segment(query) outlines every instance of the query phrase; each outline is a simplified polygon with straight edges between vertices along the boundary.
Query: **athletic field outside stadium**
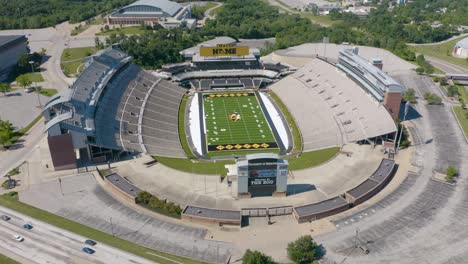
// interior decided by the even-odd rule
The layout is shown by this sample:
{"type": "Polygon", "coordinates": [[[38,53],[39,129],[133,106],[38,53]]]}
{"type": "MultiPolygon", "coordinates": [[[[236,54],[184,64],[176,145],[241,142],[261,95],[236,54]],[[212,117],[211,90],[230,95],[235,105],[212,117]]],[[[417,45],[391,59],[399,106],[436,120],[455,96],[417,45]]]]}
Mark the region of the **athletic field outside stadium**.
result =
{"type": "Polygon", "coordinates": [[[203,104],[205,117],[206,133],[207,152],[259,150],[277,149],[278,146],[263,112],[255,93],[242,91],[243,92],[203,93],[203,104]]]}

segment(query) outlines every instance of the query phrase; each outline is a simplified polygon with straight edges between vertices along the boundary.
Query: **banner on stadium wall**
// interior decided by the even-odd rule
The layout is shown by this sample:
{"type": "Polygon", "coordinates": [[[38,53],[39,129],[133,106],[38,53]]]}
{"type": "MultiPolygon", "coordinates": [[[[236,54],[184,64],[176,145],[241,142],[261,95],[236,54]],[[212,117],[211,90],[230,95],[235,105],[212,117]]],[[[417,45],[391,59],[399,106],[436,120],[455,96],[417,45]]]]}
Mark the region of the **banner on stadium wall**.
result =
{"type": "Polygon", "coordinates": [[[200,56],[204,57],[215,56],[245,56],[249,55],[249,47],[247,46],[224,45],[223,45],[218,45],[215,47],[200,47],[200,56]]]}

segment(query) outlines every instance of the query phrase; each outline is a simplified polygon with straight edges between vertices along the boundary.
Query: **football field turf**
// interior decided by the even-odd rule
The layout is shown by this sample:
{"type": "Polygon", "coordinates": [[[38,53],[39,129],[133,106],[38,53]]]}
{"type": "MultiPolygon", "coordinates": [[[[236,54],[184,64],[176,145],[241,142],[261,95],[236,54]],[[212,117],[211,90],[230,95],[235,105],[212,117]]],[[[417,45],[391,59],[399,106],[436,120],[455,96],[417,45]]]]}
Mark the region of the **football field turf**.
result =
{"type": "Polygon", "coordinates": [[[273,149],[278,147],[273,135],[255,94],[250,92],[227,92],[225,93],[213,93],[203,94],[203,104],[205,117],[206,133],[207,152],[225,151],[248,150],[273,149]]]}

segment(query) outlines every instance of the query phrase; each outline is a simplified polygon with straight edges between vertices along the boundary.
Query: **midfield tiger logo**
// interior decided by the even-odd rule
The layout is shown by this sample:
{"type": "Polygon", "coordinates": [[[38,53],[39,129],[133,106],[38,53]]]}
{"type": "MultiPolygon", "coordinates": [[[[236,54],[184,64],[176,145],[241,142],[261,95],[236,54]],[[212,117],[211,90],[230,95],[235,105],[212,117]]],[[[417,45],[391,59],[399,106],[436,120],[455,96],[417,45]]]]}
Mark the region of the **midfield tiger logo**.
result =
{"type": "Polygon", "coordinates": [[[236,122],[241,120],[241,118],[240,114],[236,113],[238,112],[233,112],[229,115],[229,119],[232,121],[236,122]]]}

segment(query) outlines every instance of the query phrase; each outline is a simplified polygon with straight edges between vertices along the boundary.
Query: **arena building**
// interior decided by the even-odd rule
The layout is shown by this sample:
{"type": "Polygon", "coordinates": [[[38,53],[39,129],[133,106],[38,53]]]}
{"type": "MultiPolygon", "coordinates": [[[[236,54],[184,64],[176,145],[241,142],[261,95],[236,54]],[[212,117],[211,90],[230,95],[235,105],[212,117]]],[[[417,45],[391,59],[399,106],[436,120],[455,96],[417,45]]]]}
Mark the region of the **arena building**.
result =
{"type": "Polygon", "coordinates": [[[194,27],[196,23],[196,19],[191,19],[191,10],[189,5],[183,6],[175,2],[164,0],[139,0],[114,12],[107,17],[107,24],[112,25],[139,25],[143,23],[147,25],[152,25],[159,24],[166,28],[178,27],[182,25],[185,25],[189,27],[194,27]]]}
{"type": "Polygon", "coordinates": [[[468,37],[465,38],[457,42],[453,50],[453,55],[460,58],[468,58],[468,37]]]}
{"type": "Polygon", "coordinates": [[[28,42],[27,38],[23,35],[12,35],[8,36],[0,36],[0,82],[6,79],[11,69],[17,62],[19,57],[24,54],[28,54],[28,42]]]}

